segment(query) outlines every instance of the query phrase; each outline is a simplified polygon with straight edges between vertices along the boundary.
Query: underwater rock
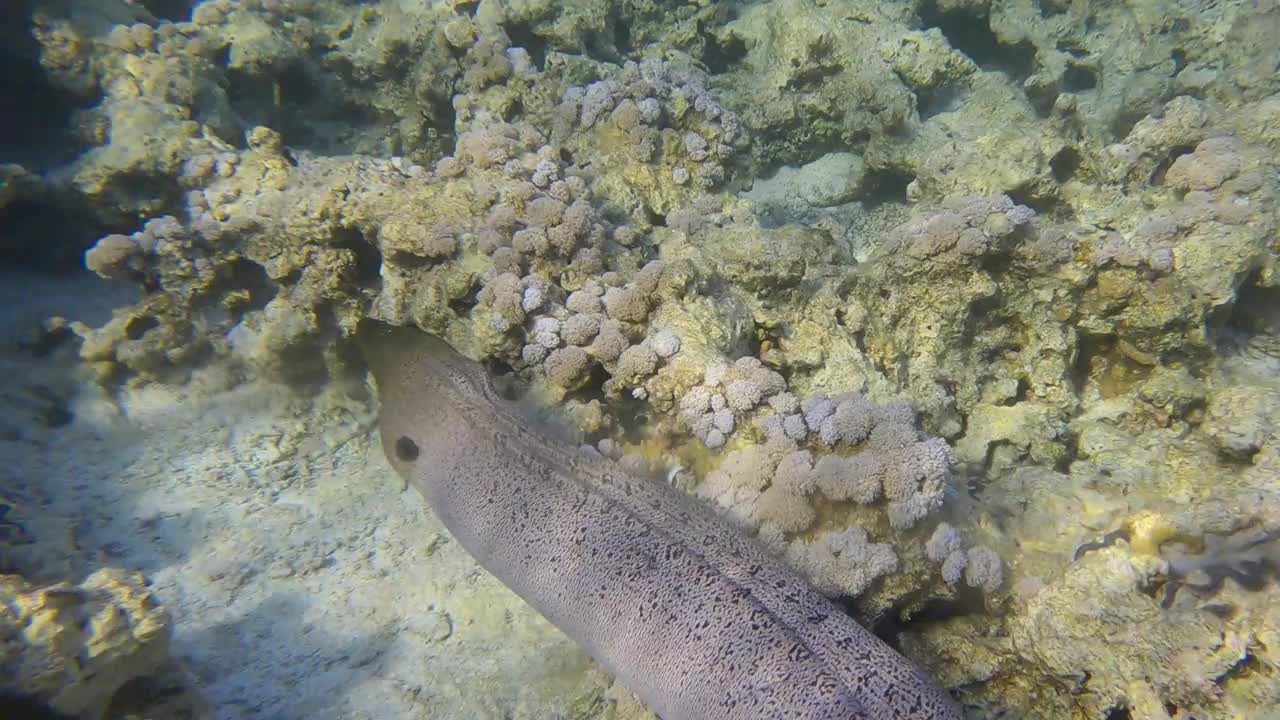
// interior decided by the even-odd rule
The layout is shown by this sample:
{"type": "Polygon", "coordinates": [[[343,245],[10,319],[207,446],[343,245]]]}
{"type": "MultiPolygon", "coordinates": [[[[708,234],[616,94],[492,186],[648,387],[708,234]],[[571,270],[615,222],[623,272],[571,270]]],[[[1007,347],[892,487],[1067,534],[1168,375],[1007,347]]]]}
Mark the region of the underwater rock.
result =
{"type": "Polygon", "coordinates": [[[39,700],[60,713],[80,717],[102,717],[118,692],[131,681],[159,674],[170,661],[171,618],[155,600],[141,575],[107,567],[95,572],[78,585],[67,583],[33,587],[18,576],[0,576],[0,609],[0,666],[3,670],[0,691],[39,700]]]}
{"type": "Polygon", "coordinates": [[[1036,594],[1030,601],[1027,615],[1013,627],[1013,641],[1049,674],[1072,679],[1077,686],[1089,688],[1087,705],[1104,714],[1111,707],[1125,706],[1135,713],[1146,717],[1168,717],[1167,704],[1190,710],[1211,702],[1219,691],[1214,681],[1221,682],[1231,668],[1248,656],[1246,637],[1220,634],[1222,620],[1207,612],[1192,610],[1170,613],[1139,589],[1158,571],[1156,561],[1133,559],[1120,550],[1105,550],[1090,554],[1068,572],[1064,583],[1036,594]],[[1083,678],[1079,670],[1088,667],[1099,668],[1083,678]],[[1124,637],[1124,643],[1112,643],[1109,638],[1124,637]],[[1094,664],[1103,657],[1104,666],[1094,664]]]}
{"type": "Polygon", "coordinates": [[[1210,392],[1204,429],[1223,453],[1237,460],[1249,460],[1265,443],[1274,442],[1280,427],[1280,389],[1275,389],[1241,386],[1230,386],[1210,392]]]}

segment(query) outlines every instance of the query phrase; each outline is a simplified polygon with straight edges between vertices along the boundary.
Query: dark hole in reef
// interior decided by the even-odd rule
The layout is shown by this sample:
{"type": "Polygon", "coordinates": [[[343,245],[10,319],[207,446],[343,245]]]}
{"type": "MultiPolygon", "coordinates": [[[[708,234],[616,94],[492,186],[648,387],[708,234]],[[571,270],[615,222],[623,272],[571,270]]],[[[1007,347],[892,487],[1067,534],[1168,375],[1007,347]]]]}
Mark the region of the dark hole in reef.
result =
{"type": "MultiPolygon", "coordinates": [[[[496,359],[486,359],[482,363],[496,393],[501,397],[511,402],[519,403],[529,396],[531,386],[526,378],[521,377],[509,363],[496,359]]],[[[557,410],[553,408],[546,408],[535,402],[531,407],[539,419],[545,419],[553,423],[558,422],[557,410]]]]}
{"type": "Polygon", "coordinates": [[[318,80],[304,63],[299,61],[290,63],[279,72],[275,84],[278,89],[280,105],[306,106],[314,104],[321,93],[318,80]]]}
{"type": "Polygon", "coordinates": [[[1060,94],[1058,85],[1053,83],[1038,83],[1024,86],[1024,92],[1038,118],[1046,118],[1050,116],[1056,101],[1060,94]]]}
{"type": "Polygon", "coordinates": [[[175,22],[189,20],[191,15],[192,7],[195,3],[191,0],[136,0],[138,4],[144,7],[153,15],[160,19],[175,22]]]}
{"type": "MultiPolygon", "coordinates": [[[[971,302],[964,320],[963,348],[973,347],[974,339],[981,336],[979,329],[1002,325],[1007,320],[999,314],[1000,300],[998,296],[979,298],[971,302]]],[[[994,274],[1004,273],[1012,263],[1008,253],[987,253],[982,257],[980,266],[984,271],[994,274]]]]}
{"type": "Polygon", "coordinates": [[[1110,124],[1111,137],[1116,141],[1120,141],[1127,137],[1137,123],[1150,114],[1158,113],[1163,104],[1163,100],[1158,103],[1146,104],[1137,104],[1125,107],[1115,116],[1110,124]]]}
{"type": "Polygon", "coordinates": [[[126,337],[130,340],[138,340],[147,332],[159,326],[159,320],[153,316],[146,315],[132,318],[125,326],[125,331],[126,337]]]}
{"type": "Polygon", "coordinates": [[[988,445],[981,464],[976,466],[973,470],[974,477],[979,478],[969,485],[970,491],[975,497],[980,496],[985,488],[986,484],[981,478],[987,478],[994,463],[994,458],[997,452],[1002,448],[1009,447],[1010,443],[1005,440],[999,440],[988,445]]]}
{"type": "Polygon", "coordinates": [[[453,85],[452,80],[448,80],[438,93],[431,95],[424,99],[419,112],[430,133],[435,135],[430,139],[435,145],[429,149],[439,156],[453,154],[455,143],[456,112],[453,107],[451,99],[453,85]]]}
{"type": "Polygon", "coordinates": [[[1066,91],[1076,93],[1090,90],[1096,87],[1098,79],[1096,70],[1087,66],[1070,62],[1063,74],[1063,86],[1066,91]]]}
{"type": "Polygon", "coordinates": [[[382,255],[377,246],[371,242],[360,232],[355,229],[344,233],[335,243],[336,247],[350,251],[355,255],[357,282],[364,287],[381,288],[381,281],[382,255]]]}
{"type": "Polygon", "coordinates": [[[393,251],[390,257],[390,263],[400,268],[411,269],[419,269],[432,267],[440,263],[441,259],[431,258],[400,251],[393,251]]]}
{"type": "Polygon", "coordinates": [[[1002,399],[994,403],[995,405],[1006,406],[1014,406],[1026,400],[1029,388],[1029,384],[1025,378],[1018,378],[1013,396],[1002,399]]]}
{"type": "MultiPolygon", "coordinates": [[[[928,601],[923,607],[909,618],[905,619],[892,612],[885,613],[871,620],[868,629],[885,642],[896,649],[900,647],[900,635],[916,626],[942,622],[955,618],[984,612],[984,603],[981,590],[961,583],[956,586],[956,592],[952,598],[939,598],[928,601]]],[[[856,600],[841,598],[843,606],[855,617],[859,616],[856,600]]]]}
{"type": "Polygon", "coordinates": [[[47,428],[56,429],[64,427],[70,424],[74,419],[74,414],[71,410],[65,399],[59,398],[46,407],[39,419],[42,424],[47,428]]]}
{"type": "Polygon", "coordinates": [[[1052,467],[1054,471],[1065,474],[1069,472],[1071,466],[1079,458],[1079,448],[1077,442],[1078,434],[1069,430],[1059,438],[1066,451],[1056,460],[1052,467]]]}
{"type": "Polygon", "coordinates": [[[1072,179],[1080,165],[1081,157],[1074,147],[1066,146],[1059,150],[1049,161],[1052,176],[1057,182],[1062,183],[1072,179]]]}
{"type": "Polygon", "coordinates": [[[1105,720],[1133,720],[1132,712],[1127,706],[1123,705],[1111,708],[1105,717],[1105,720]]]}
{"type": "Polygon", "coordinates": [[[474,300],[465,298],[456,298],[448,301],[448,307],[457,315],[461,317],[467,316],[475,305],[474,300]]]}
{"type": "MultiPolygon", "coordinates": [[[[748,354],[764,361],[766,347],[777,348],[786,333],[786,327],[780,324],[770,327],[756,322],[754,326],[754,332],[748,337],[748,354]]],[[[791,371],[789,367],[771,367],[781,373],[787,380],[791,371]]]]}
{"type": "MultiPolygon", "coordinates": [[[[789,89],[813,89],[821,87],[827,79],[838,75],[844,68],[836,64],[824,64],[816,65],[808,70],[794,75],[788,83],[789,89]]],[[[820,53],[816,56],[823,59],[831,56],[826,53],[820,53]]]]}
{"type": "Polygon", "coordinates": [[[531,60],[539,71],[544,70],[548,51],[548,42],[534,33],[531,27],[525,24],[509,24],[505,29],[514,47],[522,47],[528,52],[531,60]]]}
{"type": "MultiPolygon", "coordinates": [[[[1011,355],[1015,356],[1022,351],[1022,347],[1016,343],[1007,342],[979,348],[979,354],[980,362],[984,364],[993,365],[999,362],[999,360],[1007,355],[1011,355]]],[[[966,339],[966,347],[971,346],[972,342],[966,339]]],[[[997,303],[991,307],[998,307],[997,303]]]]}
{"type": "Polygon", "coordinates": [[[406,436],[400,436],[395,443],[395,454],[398,460],[402,462],[413,462],[418,459],[420,450],[417,444],[410,438],[406,436]]]}
{"type": "Polygon", "coordinates": [[[328,303],[321,303],[315,307],[316,323],[319,330],[314,336],[305,337],[280,349],[278,367],[281,380],[300,389],[318,391],[326,382],[337,379],[330,376],[328,362],[331,358],[327,357],[325,348],[337,334],[337,320],[332,306],[328,303]]]}
{"type": "Polygon", "coordinates": [[[1056,43],[1057,50],[1070,54],[1073,57],[1078,59],[1086,57],[1090,54],[1089,50],[1081,46],[1070,40],[1061,40],[1056,43]]]}
{"type": "Polygon", "coordinates": [[[707,38],[701,58],[709,73],[714,74],[723,74],[733,69],[746,58],[748,50],[744,41],[735,34],[730,33],[723,41],[714,35],[707,38]]]}
{"type": "Polygon", "coordinates": [[[593,362],[590,367],[588,379],[582,387],[583,393],[589,396],[596,397],[602,397],[604,394],[603,384],[612,376],[598,363],[593,362]]]}
{"type": "Polygon", "coordinates": [[[1089,384],[1093,368],[1094,358],[1104,358],[1111,354],[1115,344],[1115,337],[1111,335],[1105,335],[1082,333],[1079,339],[1078,351],[1071,372],[1071,379],[1078,393],[1089,384]]]}
{"type": "Polygon", "coordinates": [[[1016,385],[1015,394],[1011,404],[1017,404],[1025,401],[1028,399],[1029,383],[1026,378],[1019,378],[1016,385]]]}
{"type": "Polygon", "coordinates": [[[34,48],[36,44],[28,31],[30,14],[37,4],[37,0],[10,0],[0,5],[0,39],[6,47],[11,43],[20,44],[24,47],[34,48]]]}
{"type": "MultiPolygon", "coordinates": [[[[112,179],[104,195],[109,199],[114,199],[117,207],[130,209],[119,214],[114,221],[119,225],[136,223],[138,217],[157,217],[163,215],[182,215],[185,206],[183,202],[184,189],[166,175],[154,174],[141,170],[121,174],[112,179]]],[[[123,231],[130,232],[135,229],[131,227],[123,231]]],[[[99,199],[98,204],[104,204],[104,199],[99,199]]]]}
{"type": "Polygon", "coordinates": [[[1051,215],[1059,209],[1060,199],[1055,195],[1042,194],[1026,187],[1020,187],[1007,192],[1008,197],[1019,205],[1024,205],[1031,208],[1041,215],[1051,215]]]}
{"type": "Polygon", "coordinates": [[[377,122],[369,109],[333,100],[343,95],[336,90],[337,80],[301,59],[276,68],[254,74],[240,69],[228,69],[228,99],[242,126],[247,127],[262,125],[278,130],[286,145],[309,148],[328,153],[351,151],[344,127],[373,125],[377,122]]]}
{"type": "Polygon", "coordinates": [[[1261,271],[1254,271],[1242,284],[1236,294],[1235,301],[1217,322],[1209,323],[1219,349],[1225,350],[1243,347],[1252,338],[1261,334],[1271,334],[1280,336],[1280,287],[1263,287],[1261,283],[1261,271]]]}
{"type": "Polygon", "coordinates": [[[470,16],[474,16],[479,4],[480,4],[478,0],[474,1],[466,2],[455,2],[454,7],[457,12],[470,16]]]}
{"type": "Polygon", "coordinates": [[[625,18],[614,22],[612,27],[614,48],[620,53],[627,54],[633,50],[630,24],[630,20],[625,18]]]}
{"type": "Polygon", "coordinates": [[[131,229],[106,226],[86,208],[62,206],[50,198],[32,198],[15,200],[0,210],[0,264],[44,272],[63,274],[83,271],[83,253],[91,247],[98,238],[113,231],[127,231],[131,229]]]}
{"type": "Polygon", "coordinates": [[[1232,604],[1219,601],[1212,601],[1204,604],[1199,608],[1222,620],[1230,620],[1239,616],[1239,608],[1232,604]]]}
{"type": "MultiPolygon", "coordinates": [[[[990,477],[987,472],[993,457],[993,451],[990,446],[982,462],[958,462],[953,467],[953,475],[955,486],[967,488],[969,493],[976,498],[982,498],[985,491],[990,483],[990,477]]],[[[1006,510],[993,513],[993,518],[998,526],[1003,526],[1003,522],[999,518],[1000,514],[1006,510]]],[[[962,430],[956,436],[963,436],[967,429],[967,420],[961,417],[962,430]]]]}
{"type": "Polygon", "coordinates": [[[1037,4],[1040,13],[1042,17],[1049,17],[1066,12],[1069,8],[1070,4],[1069,0],[1038,0],[1037,4]]]}
{"type": "MultiPolygon", "coordinates": [[[[168,674],[156,676],[134,678],[118,688],[111,698],[103,717],[115,719],[144,716],[154,714],[154,708],[158,703],[175,710],[188,704],[182,698],[188,691],[179,679],[168,674]]],[[[172,713],[171,717],[183,717],[188,715],[180,711],[172,713]]]]}
{"type": "Polygon", "coordinates": [[[918,115],[922,121],[942,113],[954,111],[961,107],[965,91],[963,85],[956,83],[947,83],[933,88],[922,88],[916,91],[918,115]]]}
{"type": "Polygon", "coordinates": [[[51,82],[35,59],[39,51],[26,33],[20,37],[13,37],[16,46],[0,45],[0,92],[13,109],[0,113],[0,162],[20,164],[32,171],[46,170],[73,160],[87,145],[73,133],[73,120],[77,112],[94,106],[101,102],[101,94],[79,96],[51,82]]]}
{"type": "Polygon", "coordinates": [[[0,716],[24,720],[71,720],[71,716],[61,714],[51,707],[33,697],[6,692],[0,694],[0,716]]]}
{"type": "Polygon", "coordinates": [[[1189,145],[1180,145],[1171,148],[1165,159],[1161,161],[1153,171],[1149,179],[1149,184],[1156,186],[1162,186],[1169,168],[1178,158],[1194,151],[1194,147],[1189,145]]]}
{"type": "Polygon", "coordinates": [[[367,364],[359,345],[350,338],[346,338],[336,343],[334,347],[335,359],[335,368],[338,373],[335,378],[349,383],[353,382],[359,388],[352,390],[355,394],[368,397],[365,391],[365,379],[367,375],[367,364]]]}
{"type": "MultiPolygon", "coordinates": [[[[227,96],[230,104],[243,126],[267,125],[280,130],[271,123],[275,102],[275,85],[270,79],[253,75],[238,69],[228,69],[227,74],[227,96]]],[[[243,138],[236,139],[243,145],[243,138]]]]}
{"type": "Polygon", "coordinates": [[[482,362],[488,375],[495,380],[506,378],[516,378],[517,374],[514,368],[510,364],[503,360],[496,358],[486,358],[482,362]]]}
{"type": "Polygon", "coordinates": [[[977,64],[986,70],[1003,72],[1016,80],[1021,81],[1034,72],[1036,50],[1033,45],[1025,41],[1014,44],[1002,43],[991,29],[988,16],[964,10],[943,12],[939,10],[936,0],[928,0],[919,12],[924,28],[938,28],[947,39],[951,46],[969,56],[977,64]]]}
{"type": "Polygon", "coordinates": [[[653,438],[652,432],[655,422],[651,409],[646,401],[634,398],[628,389],[616,403],[615,423],[622,431],[619,438],[625,442],[640,445],[653,438]]]}
{"type": "Polygon", "coordinates": [[[59,326],[51,329],[41,329],[30,342],[19,342],[18,347],[25,352],[29,352],[33,358],[45,358],[53,355],[56,351],[64,346],[76,336],[67,326],[59,326]]]}
{"type": "Polygon", "coordinates": [[[211,58],[211,62],[218,67],[226,69],[230,62],[231,44],[227,43],[218,48],[211,58]]]}
{"type": "Polygon", "coordinates": [[[1254,674],[1270,675],[1270,668],[1266,665],[1252,652],[1248,652],[1245,657],[1233,664],[1219,680],[1219,685],[1254,674]]]}
{"type": "Polygon", "coordinates": [[[1165,595],[1166,579],[1162,576],[1156,575],[1142,581],[1137,585],[1137,589],[1143,594],[1153,599],[1158,599],[1165,595]]]}
{"type": "Polygon", "coordinates": [[[1185,68],[1187,63],[1185,50],[1176,48],[1170,52],[1170,57],[1174,65],[1173,75],[1175,75],[1185,68]]]}
{"type": "Polygon", "coordinates": [[[886,204],[907,204],[907,187],[915,179],[912,173],[894,167],[875,168],[867,173],[864,182],[869,191],[863,202],[869,207],[876,207],[886,204]]]}
{"type": "Polygon", "coordinates": [[[232,323],[239,323],[245,313],[262,309],[276,296],[277,288],[271,281],[265,269],[260,265],[245,258],[238,258],[225,265],[223,271],[231,287],[247,291],[249,297],[240,303],[228,308],[232,317],[232,323]]]}

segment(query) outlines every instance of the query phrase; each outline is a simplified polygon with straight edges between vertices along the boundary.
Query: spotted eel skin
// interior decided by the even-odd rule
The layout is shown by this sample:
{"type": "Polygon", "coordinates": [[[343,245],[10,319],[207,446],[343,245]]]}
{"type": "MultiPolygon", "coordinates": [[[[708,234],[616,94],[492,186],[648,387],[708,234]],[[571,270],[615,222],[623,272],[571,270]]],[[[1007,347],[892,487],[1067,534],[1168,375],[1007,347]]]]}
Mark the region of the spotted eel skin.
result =
{"type": "Polygon", "coordinates": [[[358,337],[379,389],[381,442],[392,467],[420,491],[458,541],[488,570],[569,636],[666,720],[744,720],[959,719],[959,708],[914,665],[848,617],[791,570],[695,500],[658,481],[636,475],[540,431],[517,406],[498,395],[483,368],[438,339],[413,330],[365,322],[358,337]]]}

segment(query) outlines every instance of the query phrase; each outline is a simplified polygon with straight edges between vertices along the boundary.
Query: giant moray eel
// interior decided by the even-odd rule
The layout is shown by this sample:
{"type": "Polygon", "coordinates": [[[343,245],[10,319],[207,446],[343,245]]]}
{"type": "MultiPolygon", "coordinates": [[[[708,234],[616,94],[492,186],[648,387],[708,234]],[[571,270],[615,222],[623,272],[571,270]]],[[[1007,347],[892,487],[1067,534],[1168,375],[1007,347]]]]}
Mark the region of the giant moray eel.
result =
{"type": "Polygon", "coordinates": [[[413,330],[365,322],[358,338],[377,383],[381,405],[381,442],[392,467],[420,491],[454,536],[481,564],[570,637],[667,720],[742,720],[959,719],[959,708],[916,667],[810,587],[800,576],[695,500],[658,481],[636,475],[539,430],[519,407],[498,395],[482,366],[463,357],[443,341],[413,330]]]}

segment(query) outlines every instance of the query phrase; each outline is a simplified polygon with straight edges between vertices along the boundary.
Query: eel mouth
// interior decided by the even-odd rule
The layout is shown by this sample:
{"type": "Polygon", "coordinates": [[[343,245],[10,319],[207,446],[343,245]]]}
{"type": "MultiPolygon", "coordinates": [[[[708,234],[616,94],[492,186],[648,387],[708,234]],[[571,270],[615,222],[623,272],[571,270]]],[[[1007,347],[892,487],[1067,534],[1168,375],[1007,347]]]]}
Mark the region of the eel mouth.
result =
{"type": "Polygon", "coordinates": [[[461,357],[445,340],[413,327],[392,325],[372,319],[363,319],[358,325],[355,340],[370,370],[381,386],[399,378],[420,361],[431,359],[450,362],[461,357]]]}
{"type": "Polygon", "coordinates": [[[475,392],[484,379],[484,372],[480,365],[457,350],[446,340],[412,326],[397,326],[374,320],[364,319],[358,325],[355,340],[377,385],[379,397],[384,405],[390,402],[403,402],[412,397],[425,402],[432,396],[426,389],[431,386],[452,387],[459,392],[475,392]]]}
{"type": "Polygon", "coordinates": [[[374,377],[382,394],[391,378],[393,369],[404,356],[406,344],[396,341],[396,327],[378,321],[365,319],[360,321],[355,336],[356,343],[370,371],[374,377]]]}

